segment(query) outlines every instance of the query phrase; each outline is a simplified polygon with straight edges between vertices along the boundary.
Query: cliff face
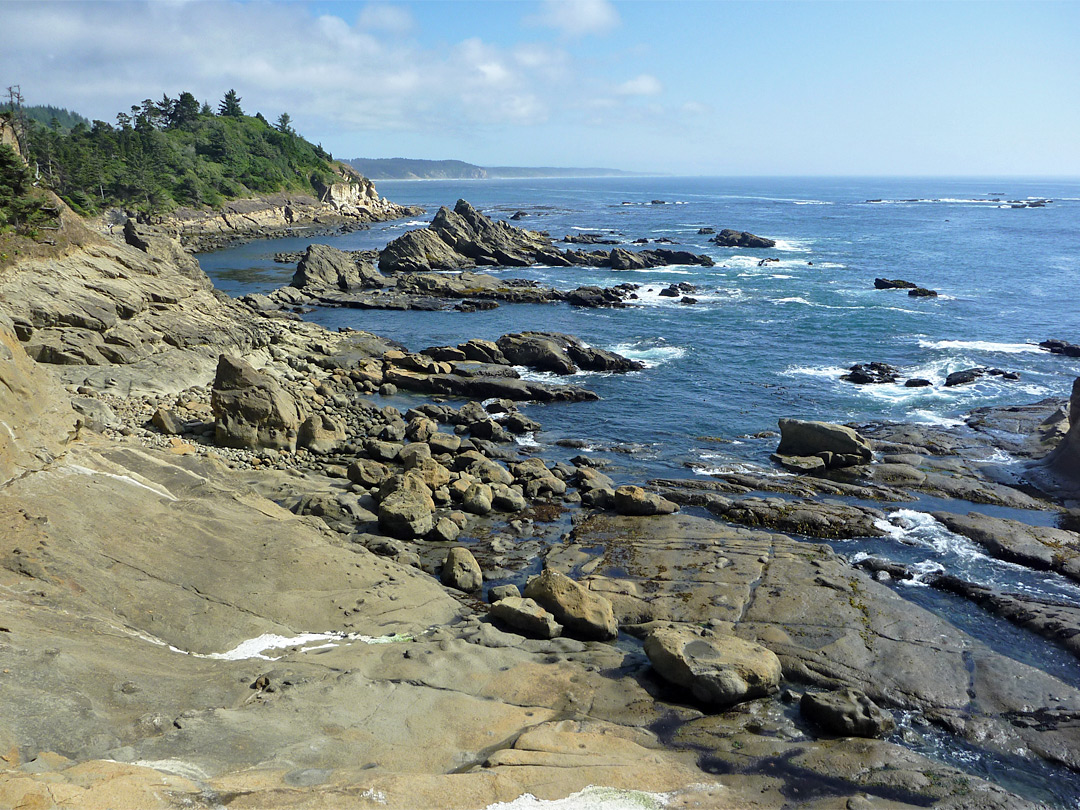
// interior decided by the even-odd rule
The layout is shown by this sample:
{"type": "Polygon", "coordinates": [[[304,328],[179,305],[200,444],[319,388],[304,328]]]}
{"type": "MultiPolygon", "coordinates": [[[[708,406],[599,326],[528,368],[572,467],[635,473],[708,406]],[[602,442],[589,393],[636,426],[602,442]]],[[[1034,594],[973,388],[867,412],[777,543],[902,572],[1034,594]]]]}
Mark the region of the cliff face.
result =
{"type": "Polygon", "coordinates": [[[1074,480],[1080,484],[1080,377],[1074,382],[1071,394],[1069,412],[1069,429],[1057,447],[1050,455],[1047,460],[1050,467],[1057,473],[1074,480]]]}
{"type": "Polygon", "coordinates": [[[179,240],[188,248],[198,251],[213,249],[238,238],[254,238],[273,235],[281,231],[305,226],[332,225],[346,226],[397,219],[415,213],[418,209],[397,205],[379,195],[372,181],[353,172],[346,172],[339,182],[318,185],[319,196],[281,193],[268,195],[253,199],[234,200],[215,210],[180,208],[168,215],[151,218],[154,225],[179,240]]]}

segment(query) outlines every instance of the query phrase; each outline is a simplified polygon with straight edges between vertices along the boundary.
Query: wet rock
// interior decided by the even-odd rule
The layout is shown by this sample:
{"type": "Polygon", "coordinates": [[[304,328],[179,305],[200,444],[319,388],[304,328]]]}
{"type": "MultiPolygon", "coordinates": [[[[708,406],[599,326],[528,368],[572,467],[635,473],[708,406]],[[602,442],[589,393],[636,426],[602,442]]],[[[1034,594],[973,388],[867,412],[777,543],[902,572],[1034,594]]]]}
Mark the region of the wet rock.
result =
{"type": "Polygon", "coordinates": [[[689,691],[697,701],[713,706],[725,706],[777,692],[782,672],[781,664],[776,655],[761,645],[732,636],[701,636],[689,629],[672,627],[654,630],[645,640],[644,649],[655,670],[666,680],[689,691]]]}
{"type": "Polygon", "coordinates": [[[562,627],[556,620],[554,615],[539,605],[533,599],[510,596],[506,596],[495,602],[489,611],[491,617],[509,626],[529,638],[549,639],[561,636],[562,627]]]}
{"type": "Polygon", "coordinates": [[[947,388],[972,383],[985,373],[982,368],[972,368],[953,372],[948,375],[944,384],[947,388]]]}
{"type": "Polygon", "coordinates": [[[841,376],[841,380],[857,384],[880,384],[896,382],[899,376],[897,369],[887,364],[879,362],[872,362],[865,364],[855,364],[849,369],[849,373],[841,376]]]}
{"type": "Polygon", "coordinates": [[[900,279],[875,278],[874,285],[876,289],[916,289],[919,285],[912,282],[900,279]]]}
{"type": "Polygon", "coordinates": [[[1056,528],[1030,525],[1014,520],[994,517],[974,512],[962,515],[938,511],[933,513],[933,517],[943,524],[948,530],[971,539],[985,548],[991,556],[1041,570],[1053,570],[1080,581],[1080,533],[1056,528]]]}
{"type": "Polygon", "coordinates": [[[455,547],[448,550],[441,569],[440,577],[443,584],[466,592],[472,592],[480,589],[483,581],[482,573],[479,565],[472,553],[468,549],[461,547],[455,547]]]}
{"type": "Polygon", "coordinates": [[[908,296],[913,297],[927,298],[938,297],[939,293],[937,291],[921,287],[918,287],[908,290],[908,296]]]}
{"type": "Polygon", "coordinates": [[[563,625],[565,633],[576,638],[602,640],[612,639],[617,636],[618,628],[610,600],[593,593],[577,582],[552,569],[545,569],[540,575],[531,579],[524,590],[524,596],[533,600],[554,615],[556,620],[563,625]]]}
{"type": "Polygon", "coordinates": [[[248,449],[261,449],[266,448],[293,451],[296,447],[301,417],[300,407],[275,379],[264,373],[257,371],[241,359],[222,354],[219,359],[211,397],[211,405],[216,419],[215,440],[220,446],[248,449]]]}
{"type": "Polygon", "coordinates": [[[800,710],[803,716],[820,727],[828,733],[840,736],[851,736],[881,738],[895,727],[895,721],[866,695],[857,689],[846,689],[833,692],[804,694],[800,702],[800,710]]]}
{"type": "Polygon", "coordinates": [[[710,241],[722,247],[765,248],[775,247],[775,240],[760,236],[744,231],[740,232],[732,229],[723,229],[710,241]]]}
{"type": "Polygon", "coordinates": [[[653,492],[649,492],[640,487],[631,485],[624,485],[615,489],[612,506],[617,513],[622,515],[643,516],[671,514],[678,510],[678,505],[653,492]]]}
{"type": "Polygon", "coordinates": [[[1074,381],[1071,394],[1069,412],[1069,428],[1064,437],[1048,457],[1047,462],[1053,471],[1070,479],[1080,480],[1080,378],[1074,381]]]}
{"type": "Polygon", "coordinates": [[[1055,339],[1050,339],[1039,343],[1039,347],[1052,353],[1070,357],[1080,357],[1080,346],[1063,340],[1055,339]]]}
{"type": "Polygon", "coordinates": [[[563,375],[576,373],[577,368],[560,346],[554,340],[535,333],[502,335],[497,342],[498,348],[511,364],[523,365],[543,371],[549,371],[563,375]]]}

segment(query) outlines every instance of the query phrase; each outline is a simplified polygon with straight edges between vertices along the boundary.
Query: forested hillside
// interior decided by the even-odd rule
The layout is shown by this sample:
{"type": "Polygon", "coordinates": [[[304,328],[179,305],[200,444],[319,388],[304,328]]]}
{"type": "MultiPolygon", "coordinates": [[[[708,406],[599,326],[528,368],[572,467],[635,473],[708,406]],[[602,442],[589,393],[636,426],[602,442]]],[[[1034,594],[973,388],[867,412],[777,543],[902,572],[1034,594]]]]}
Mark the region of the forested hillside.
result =
{"type": "Polygon", "coordinates": [[[331,155],[297,135],[286,112],[272,125],[260,114],[247,116],[235,91],[229,90],[215,111],[186,91],[174,99],[166,95],[159,101],[147,100],[116,116],[116,123],[77,121],[68,132],[58,120],[51,126],[22,116],[25,151],[39,178],[79,212],[93,215],[109,205],[159,213],[180,206],[217,205],[229,199],[285,190],[313,193],[323,184],[338,180],[331,155]]]}

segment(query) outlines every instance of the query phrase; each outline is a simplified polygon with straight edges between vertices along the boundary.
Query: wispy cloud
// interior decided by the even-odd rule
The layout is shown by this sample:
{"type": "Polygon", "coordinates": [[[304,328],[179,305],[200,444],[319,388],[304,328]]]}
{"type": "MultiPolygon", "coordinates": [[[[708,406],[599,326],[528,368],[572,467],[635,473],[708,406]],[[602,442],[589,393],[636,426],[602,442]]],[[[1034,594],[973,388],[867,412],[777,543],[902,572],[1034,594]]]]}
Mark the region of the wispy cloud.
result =
{"type": "Polygon", "coordinates": [[[566,36],[577,37],[594,34],[605,34],[617,27],[621,22],[618,12],[608,0],[543,0],[541,10],[527,20],[533,24],[554,28],[566,36]]]}
{"type": "Polygon", "coordinates": [[[626,96],[652,96],[660,94],[663,90],[663,86],[657,78],[649,74],[642,74],[619,85],[616,89],[618,94],[626,96]]]}

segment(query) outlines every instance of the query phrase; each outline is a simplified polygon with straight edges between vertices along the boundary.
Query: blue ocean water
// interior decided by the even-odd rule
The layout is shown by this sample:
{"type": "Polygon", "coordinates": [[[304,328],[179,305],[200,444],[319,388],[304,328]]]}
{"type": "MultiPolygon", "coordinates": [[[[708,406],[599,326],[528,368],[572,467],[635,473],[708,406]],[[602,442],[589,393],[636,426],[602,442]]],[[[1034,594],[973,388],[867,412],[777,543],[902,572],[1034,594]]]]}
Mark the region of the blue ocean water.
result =
{"type": "MultiPolygon", "coordinates": [[[[494,219],[506,219],[519,210],[529,215],[516,224],[562,236],[599,232],[626,242],[670,237],[680,248],[710,254],[715,267],[681,266],[634,272],[573,268],[538,268],[498,271],[562,288],[632,282],[641,285],[639,305],[623,310],[589,310],[560,305],[506,306],[480,313],[319,310],[308,317],[324,325],[362,328],[398,340],[413,350],[529,329],[560,331],[647,362],[647,370],[629,375],[582,374],[569,379],[599,392],[601,402],[530,407],[546,429],[538,438],[545,445],[559,438],[581,438],[597,446],[632,445],[633,453],[618,457],[627,479],[721,469],[746,460],[765,461],[776,439],[755,439],[752,434],[775,429],[780,416],[846,421],[894,420],[947,423],[978,406],[1029,402],[1067,395],[1080,370],[1080,361],[1049,354],[1034,345],[1050,336],[1080,343],[1080,320],[1076,292],[1080,278],[1080,181],[973,179],[635,178],[381,182],[379,192],[396,202],[426,206],[429,215],[318,241],[344,249],[379,248],[408,228],[426,225],[437,208],[465,198],[494,219]],[[838,379],[847,366],[879,360],[936,383],[931,388],[905,388],[901,384],[857,386],[838,379]],[[744,229],[778,240],[773,249],[720,249],[697,231],[703,227],[744,229]],[[1019,382],[986,377],[969,386],[943,388],[947,373],[976,365],[1020,372],[1019,382]],[[907,279],[940,292],[936,299],[914,299],[901,290],[875,290],[877,276],[907,279]],[[696,285],[694,306],[659,296],[660,289],[678,281],[696,285]],[[1052,199],[1044,208],[1011,208],[1007,200],[1052,199]]],[[[288,282],[293,267],[272,262],[274,251],[302,250],[311,239],[280,239],[258,242],[198,257],[217,285],[232,294],[272,289],[288,282]]]]}

